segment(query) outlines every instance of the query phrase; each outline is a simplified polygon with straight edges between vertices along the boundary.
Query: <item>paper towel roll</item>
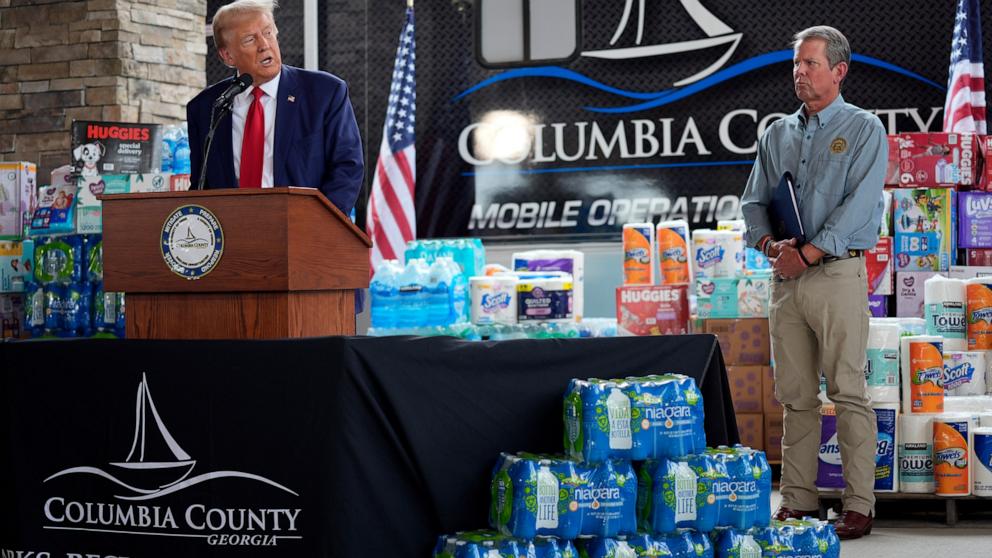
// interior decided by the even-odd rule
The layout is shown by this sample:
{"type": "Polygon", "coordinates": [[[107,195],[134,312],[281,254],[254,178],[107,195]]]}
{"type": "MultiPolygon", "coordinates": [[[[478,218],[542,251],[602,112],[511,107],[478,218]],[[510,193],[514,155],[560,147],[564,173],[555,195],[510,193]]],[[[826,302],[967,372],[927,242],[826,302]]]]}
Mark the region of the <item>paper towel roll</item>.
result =
{"type": "Polygon", "coordinates": [[[992,427],[979,427],[974,430],[972,445],[972,458],[973,468],[972,491],[975,496],[992,497],[992,427]]]}
{"type": "Polygon", "coordinates": [[[879,403],[871,405],[876,415],[877,429],[877,438],[875,464],[875,480],[874,491],[879,492],[899,492],[899,460],[897,456],[897,449],[899,441],[898,418],[900,405],[897,401],[890,403],[879,403]]]}
{"type": "Polygon", "coordinates": [[[899,486],[901,492],[912,493],[934,493],[934,486],[932,452],[933,444],[932,425],[933,415],[922,414],[912,415],[901,414],[899,418],[898,436],[899,486]]]}
{"type": "Polygon", "coordinates": [[[717,230],[727,230],[736,231],[742,233],[746,232],[746,224],[745,220],[718,220],[717,225],[717,230]]]}
{"type": "Polygon", "coordinates": [[[624,282],[625,285],[650,285],[655,284],[656,231],[653,223],[629,223],[624,225],[622,234],[624,282]]]}
{"type": "Polygon", "coordinates": [[[686,220],[673,220],[659,222],[656,229],[657,244],[662,284],[680,284],[692,282],[692,258],[690,253],[692,245],[689,238],[690,227],[686,220]]]}
{"type": "Polygon", "coordinates": [[[899,383],[900,369],[899,365],[900,349],[900,329],[898,323],[877,321],[876,319],[870,319],[866,355],[866,375],[868,390],[873,402],[890,402],[899,403],[900,397],[899,383]]]}
{"type": "MultiPolygon", "coordinates": [[[[945,349],[944,356],[944,373],[942,382],[945,392],[945,396],[963,396],[984,395],[986,391],[985,373],[986,369],[986,353],[981,351],[958,351],[945,349]]],[[[947,401],[945,401],[945,412],[954,412],[947,408],[947,401]]]]}
{"type": "Polygon", "coordinates": [[[970,496],[972,485],[972,465],[971,458],[975,425],[974,416],[966,413],[943,413],[933,417],[933,444],[934,466],[935,494],[939,496],[970,496]]]}
{"type": "Polygon", "coordinates": [[[950,279],[940,275],[935,275],[924,282],[924,308],[926,324],[926,334],[944,337],[944,351],[963,351],[968,349],[967,336],[967,328],[965,316],[966,300],[966,291],[964,281],[959,279],[950,279]]]}
{"type": "Polygon", "coordinates": [[[979,277],[966,280],[966,315],[968,350],[992,350],[992,277],[979,277]]]}
{"type": "Polygon", "coordinates": [[[943,375],[943,361],[942,338],[935,336],[907,336],[900,339],[900,355],[903,412],[907,414],[943,412],[944,393],[941,383],[943,375]]]}
{"type": "Polygon", "coordinates": [[[692,232],[693,269],[696,278],[733,277],[743,268],[744,256],[744,245],[742,233],[735,231],[717,231],[706,229],[700,229],[692,232]]]}
{"type": "Polygon", "coordinates": [[[944,412],[949,413],[969,413],[977,415],[983,413],[992,413],[992,396],[981,395],[983,396],[961,396],[945,398],[945,403],[944,412]]]}

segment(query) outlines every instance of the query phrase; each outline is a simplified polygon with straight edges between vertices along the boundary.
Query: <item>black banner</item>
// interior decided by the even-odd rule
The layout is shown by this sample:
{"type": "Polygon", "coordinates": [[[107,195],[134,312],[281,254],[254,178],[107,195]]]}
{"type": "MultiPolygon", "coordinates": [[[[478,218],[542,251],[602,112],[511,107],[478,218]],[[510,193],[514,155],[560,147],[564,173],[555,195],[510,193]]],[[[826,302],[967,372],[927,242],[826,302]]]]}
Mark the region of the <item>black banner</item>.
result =
{"type": "Polygon", "coordinates": [[[955,10],[953,2],[864,3],[851,0],[797,6],[795,2],[742,3],[725,0],[687,0],[668,2],[478,0],[474,2],[424,2],[417,5],[418,163],[417,201],[419,237],[469,236],[571,235],[616,237],[623,222],[687,218],[695,228],[739,216],[739,198],[753,162],[757,138],[772,121],[800,108],[791,83],[792,35],[808,26],[826,24],[839,28],[849,39],[855,56],[843,92],[846,101],[877,113],[889,132],[940,131],[955,10]]]}
{"type": "Polygon", "coordinates": [[[491,469],[500,451],[562,452],[562,398],[570,378],[682,371],[698,380],[704,400],[707,439],[711,445],[737,442],[737,431],[722,359],[714,336],[695,336],[474,343],[447,338],[340,338],[255,342],[45,341],[0,344],[0,556],[25,558],[258,556],[279,557],[427,556],[439,534],[486,526],[491,469]]]}

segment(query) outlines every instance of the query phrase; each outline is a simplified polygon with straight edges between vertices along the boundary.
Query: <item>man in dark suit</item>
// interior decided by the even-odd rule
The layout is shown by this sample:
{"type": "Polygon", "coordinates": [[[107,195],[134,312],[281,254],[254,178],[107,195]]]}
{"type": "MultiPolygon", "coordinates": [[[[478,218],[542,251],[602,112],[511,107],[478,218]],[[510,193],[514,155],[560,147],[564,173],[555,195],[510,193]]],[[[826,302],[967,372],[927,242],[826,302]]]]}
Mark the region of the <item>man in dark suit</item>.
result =
{"type": "MultiPolygon", "coordinates": [[[[221,118],[210,149],[204,188],[296,186],[316,187],[346,215],[352,210],[361,189],[364,167],[360,135],[345,81],[325,72],[310,71],[282,65],[272,10],[276,4],[273,0],[238,0],[220,8],[213,18],[213,36],[220,59],[240,74],[251,74],[252,85],[233,99],[232,110],[221,118]]],[[[198,181],[203,163],[203,152],[214,102],[232,83],[233,77],[206,88],[187,104],[192,181],[198,181]]]]}

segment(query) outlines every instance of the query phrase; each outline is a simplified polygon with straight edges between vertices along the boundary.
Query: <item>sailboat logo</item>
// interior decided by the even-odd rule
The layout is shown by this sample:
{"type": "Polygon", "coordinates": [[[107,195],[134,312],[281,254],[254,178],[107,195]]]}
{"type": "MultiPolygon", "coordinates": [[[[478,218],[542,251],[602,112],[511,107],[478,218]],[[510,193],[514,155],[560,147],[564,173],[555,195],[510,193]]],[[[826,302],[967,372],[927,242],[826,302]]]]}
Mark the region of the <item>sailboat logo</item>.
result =
{"type": "Polygon", "coordinates": [[[186,279],[195,280],[209,273],[216,267],[223,253],[223,231],[216,216],[206,208],[198,205],[186,205],[176,209],[166,220],[163,226],[161,241],[163,260],[170,270],[186,279]]]}
{"type": "Polygon", "coordinates": [[[46,478],[44,482],[69,475],[80,474],[94,475],[108,480],[130,492],[114,496],[122,500],[149,500],[161,497],[207,481],[225,478],[240,478],[263,483],[296,496],[296,492],[278,483],[258,475],[236,471],[221,471],[209,472],[190,477],[197,463],[179,444],[167,428],[152,399],[146,375],[142,374],[137,390],[135,408],[135,428],[133,441],[129,452],[123,461],[109,463],[106,468],[87,466],[72,467],[58,472],[46,478]]]}

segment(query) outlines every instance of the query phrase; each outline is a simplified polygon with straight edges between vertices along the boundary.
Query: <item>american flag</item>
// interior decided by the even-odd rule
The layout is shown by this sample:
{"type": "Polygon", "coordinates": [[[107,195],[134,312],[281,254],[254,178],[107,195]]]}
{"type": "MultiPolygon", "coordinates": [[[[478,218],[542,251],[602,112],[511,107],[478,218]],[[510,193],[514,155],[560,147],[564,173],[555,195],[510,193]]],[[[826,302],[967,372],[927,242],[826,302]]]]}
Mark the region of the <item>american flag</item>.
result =
{"type": "Polygon", "coordinates": [[[950,60],[948,88],[945,104],[945,111],[943,128],[945,132],[972,132],[986,135],[986,109],[984,71],[979,0],[959,0],[955,18],[950,60]]]}
{"type": "Polygon", "coordinates": [[[385,124],[373,181],[366,222],[373,244],[370,256],[371,269],[385,259],[402,259],[406,243],[416,237],[416,218],[414,202],[415,182],[415,102],[416,98],[415,67],[414,15],[412,6],[407,8],[406,23],[400,37],[395,60],[385,124]]]}

